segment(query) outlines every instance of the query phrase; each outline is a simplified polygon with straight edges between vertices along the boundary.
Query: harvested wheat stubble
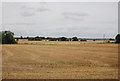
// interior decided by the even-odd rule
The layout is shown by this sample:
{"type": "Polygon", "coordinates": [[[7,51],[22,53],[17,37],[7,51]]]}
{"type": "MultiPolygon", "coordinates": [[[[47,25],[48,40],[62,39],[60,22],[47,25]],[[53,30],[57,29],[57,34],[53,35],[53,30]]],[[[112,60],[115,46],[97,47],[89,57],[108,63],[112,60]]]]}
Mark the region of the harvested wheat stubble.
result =
{"type": "Polygon", "coordinates": [[[117,69],[118,61],[118,45],[116,44],[75,44],[69,45],[4,45],[2,46],[3,58],[3,78],[12,79],[117,79],[118,77],[118,67],[117,69]]]}
{"type": "MultiPolygon", "coordinates": [[[[95,40],[97,41],[90,40],[86,40],[88,41],[18,41],[19,44],[67,44],[65,43],[70,44],[78,44],[81,43],[79,44],[84,43],[105,43],[109,42],[106,40],[95,40]]],[[[108,41],[110,42],[114,42],[116,41],[108,41]]]]}

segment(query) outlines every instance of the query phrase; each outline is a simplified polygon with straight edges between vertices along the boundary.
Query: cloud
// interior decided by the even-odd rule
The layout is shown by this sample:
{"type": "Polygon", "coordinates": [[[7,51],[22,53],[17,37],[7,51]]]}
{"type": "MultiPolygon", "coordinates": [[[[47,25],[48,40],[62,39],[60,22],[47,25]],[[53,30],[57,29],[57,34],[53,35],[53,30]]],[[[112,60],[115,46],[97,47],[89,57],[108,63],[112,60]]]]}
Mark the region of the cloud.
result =
{"type": "Polygon", "coordinates": [[[30,12],[24,11],[26,12],[22,12],[21,15],[26,17],[33,16],[36,14],[32,12],[30,12]]]}
{"type": "Polygon", "coordinates": [[[50,11],[50,9],[43,7],[39,7],[41,8],[27,8],[24,10],[22,10],[21,15],[22,16],[27,17],[34,16],[38,13],[36,12],[41,12],[50,11]]]}
{"type": "Polygon", "coordinates": [[[117,30],[118,26],[117,21],[118,20],[117,13],[117,2],[116,4],[106,3],[3,3],[3,13],[2,18],[3,24],[2,22],[3,27],[2,30],[4,30],[8,29],[14,32],[15,34],[15,36],[22,36],[20,35],[27,36],[34,36],[38,35],[43,36],[55,36],[53,37],[60,36],[65,36],[70,37],[74,36],[83,37],[100,37],[104,34],[106,34],[106,37],[114,37],[118,31],[117,30]]]}
{"type": "Polygon", "coordinates": [[[42,12],[47,11],[51,11],[47,8],[43,7],[39,8],[38,7],[37,11],[42,12]]]}
{"type": "Polygon", "coordinates": [[[49,11],[51,10],[48,8],[47,9],[46,3],[34,3],[36,4],[28,3],[24,4],[26,3],[23,4],[21,5],[22,4],[18,5],[22,7],[20,7],[21,12],[20,15],[25,17],[29,17],[34,16],[38,14],[38,12],[42,12],[49,11]]]}
{"type": "Polygon", "coordinates": [[[66,15],[73,16],[71,15],[75,16],[73,15],[78,16],[88,16],[88,14],[86,13],[74,13],[70,12],[68,13],[63,13],[63,15],[66,15]]]}
{"type": "Polygon", "coordinates": [[[26,26],[31,25],[36,25],[36,23],[4,23],[6,24],[2,24],[7,26],[14,25],[12,26],[17,25],[28,25],[26,26]]]}
{"type": "Polygon", "coordinates": [[[72,13],[68,12],[70,13],[62,13],[62,15],[63,15],[65,19],[77,20],[81,21],[84,20],[84,17],[88,16],[88,13],[72,13]]]}

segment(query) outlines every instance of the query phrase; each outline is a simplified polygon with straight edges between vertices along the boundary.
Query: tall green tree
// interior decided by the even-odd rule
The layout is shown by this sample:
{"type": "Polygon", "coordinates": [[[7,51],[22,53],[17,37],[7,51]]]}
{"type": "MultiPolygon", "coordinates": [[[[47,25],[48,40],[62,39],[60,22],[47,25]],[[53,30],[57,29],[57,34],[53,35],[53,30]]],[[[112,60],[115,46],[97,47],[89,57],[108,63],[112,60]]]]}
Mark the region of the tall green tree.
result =
{"type": "Polygon", "coordinates": [[[62,41],[67,41],[67,38],[65,37],[60,37],[59,40],[62,41]]]}
{"type": "Polygon", "coordinates": [[[116,34],[118,35],[114,38],[116,39],[116,43],[120,43],[120,34],[116,34]]]}
{"type": "Polygon", "coordinates": [[[2,44],[2,32],[0,32],[0,44],[2,44]]]}
{"type": "Polygon", "coordinates": [[[73,41],[78,41],[78,38],[77,37],[73,37],[72,40],[73,41]]]}
{"type": "Polygon", "coordinates": [[[2,44],[15,44],[16,42],[14,38],[14,33],[10,31],[2,31],[2,44]]]}

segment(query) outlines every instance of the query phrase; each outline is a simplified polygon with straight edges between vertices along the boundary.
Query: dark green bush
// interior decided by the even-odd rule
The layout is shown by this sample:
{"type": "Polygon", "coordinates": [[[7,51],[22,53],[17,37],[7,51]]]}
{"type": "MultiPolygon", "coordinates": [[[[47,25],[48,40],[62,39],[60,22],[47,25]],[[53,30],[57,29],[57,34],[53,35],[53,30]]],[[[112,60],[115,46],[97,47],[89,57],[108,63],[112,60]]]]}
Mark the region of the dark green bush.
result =
{"type": "Polygon", "coordinates": [[[0,39],[2,39],[2,44],[16,44],[18,42],[16,42],[14,37],[14,33],[10,31],[2,31],[0,34],[1,34],[0,38],[1,37],[0,39]]]}
{"type": "Polygon", "coordinates": [[[114,38],[116,39],[116,43],[120,43],[120,34],[119,34],[114,38]]]}

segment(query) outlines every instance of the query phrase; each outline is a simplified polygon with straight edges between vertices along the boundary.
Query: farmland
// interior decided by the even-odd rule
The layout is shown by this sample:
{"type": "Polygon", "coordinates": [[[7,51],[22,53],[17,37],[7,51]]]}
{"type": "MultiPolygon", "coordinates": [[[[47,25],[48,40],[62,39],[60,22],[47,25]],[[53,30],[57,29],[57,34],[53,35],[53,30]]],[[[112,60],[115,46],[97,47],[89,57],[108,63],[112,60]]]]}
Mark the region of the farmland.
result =
{"type": "MultiPolygon", "coordinates": [[[[101,40],[94,41],[92,40],[88,40],[86,41],[18,41],[19,44],[81,44],[88,43],[86,44],[91,43],[107,43],[108,41],[107,40],[103,40],[105,41],[101,40]]],[[[110,41],[108,42],[116,42],[114,41],[110,41]]]]}
{"type": "MultiPolygon", "coordinates": [[[[64,43],[66,43],[64,41],[58,43],[63,43],[62,44],[44,45],[21,45],[17,44],[7,45],[2,45],[3,65],[3,78],[12,79],[117,79],[118,73],[118,68],[117,70],[118,62],[118,45],[116,44],[63,44],[64,43]]],[[[47,41],[48,44],[49,43],[54,43],[56,42],[47,41]]],[[[46,42],[39,42],[42,43],[46,43],[46,42]]],[[[75,43],[77,42],[73,42],[71,43],[75,43]]]]}

